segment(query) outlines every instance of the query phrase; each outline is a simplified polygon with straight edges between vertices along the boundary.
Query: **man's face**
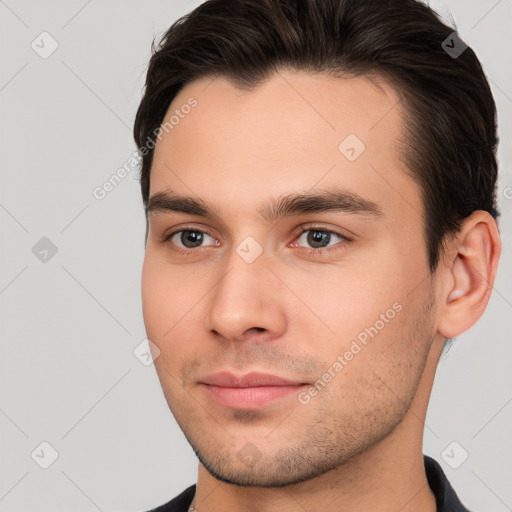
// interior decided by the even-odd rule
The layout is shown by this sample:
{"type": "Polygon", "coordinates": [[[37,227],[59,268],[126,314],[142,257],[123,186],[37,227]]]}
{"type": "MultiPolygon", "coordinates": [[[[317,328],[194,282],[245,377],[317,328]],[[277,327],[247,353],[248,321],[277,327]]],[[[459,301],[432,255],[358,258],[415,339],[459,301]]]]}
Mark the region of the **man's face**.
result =
{"type": "Polygon", "coordinates": [[[194,81],[181,90],[168,110],[164,123],[174,114],[173,128],[157,142],[151,174],[150,196],[165,193],[207,203],[216,215],[181,211],[185,203],[153,202],[142,279],[143,311],[148,337],[161,352],[154,362],[169,406],[201,462],[215,477],[232,483],[269,486],[288,484],[316,476],[347,462],[390,434],[405,418],[423,376],[432,339],[436,334],[434,288],[428,266],[419,186],[407,175],[398,145],[403,133],[402,108],[393,89],[382,82],[379,88],[366,78],[337,79],[283,70],[250,92],[242,92],[223,79],[194,81]],[[282,216],[271,216],[294,195],[317,196],[338,193],[338,209],[319,208],[317,200],[291,202],[282,216]],[[254,372],[274,375],[291,382],[286,387],[267,379],[235,384],[215,377],[221,371],[241,377],[254,372]],[[198,103],[192,108],[182,108],[192,97],[198,103]]]}

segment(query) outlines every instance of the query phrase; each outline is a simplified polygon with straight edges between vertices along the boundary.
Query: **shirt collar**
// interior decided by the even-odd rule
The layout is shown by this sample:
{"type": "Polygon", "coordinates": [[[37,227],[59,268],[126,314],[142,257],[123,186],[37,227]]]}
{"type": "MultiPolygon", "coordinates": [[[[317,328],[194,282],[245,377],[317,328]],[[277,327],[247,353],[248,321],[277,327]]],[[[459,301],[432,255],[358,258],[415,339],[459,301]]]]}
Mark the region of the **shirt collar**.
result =
{"type": "Polygon", "coordinates": [[[436,499],[437,512],[469,512],[469,510],[463,505],[452,487],[438,462],[432,458],[424,454],[424,461],[426,474],[429,485],[436,499]]]}

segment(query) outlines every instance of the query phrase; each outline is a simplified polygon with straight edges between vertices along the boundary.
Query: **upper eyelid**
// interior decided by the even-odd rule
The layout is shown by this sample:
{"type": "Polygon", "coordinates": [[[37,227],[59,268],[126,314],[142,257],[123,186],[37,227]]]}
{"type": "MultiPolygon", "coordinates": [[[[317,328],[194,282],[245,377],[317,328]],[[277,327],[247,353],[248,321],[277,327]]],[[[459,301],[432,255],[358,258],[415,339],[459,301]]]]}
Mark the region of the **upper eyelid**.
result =
{"type": "Polygon", "coordinates": [[[175,235],[184,231],[200,232],[204,233],[213,238],[215,238],[207,229],[195,226],[191,226],[185,225],[184,226],[180,226],[176,229],[177,228],[174,228],[167,233],[164,237],[165,238],[169,238],[175,235]]]}
{"type": "MultiPolygon", "coordinates": [[[[297,234],[301,234],[306,231],[315,230],[328,232],[342,236],[348,237],[342,233],[338,233],[336,229],[321,225],[306,225],[308,224],[300,226],[298,229],[299,230],[297,234]]],[[[195,226],[184,225],[170,231],[167,236],[170,236],[179,233],[183,231],[192,231],[203,232],[210,236],[214,236],[209,233],[207,229],[195,226]]],[[[348,231],[341,228],[337,228],[343,231],[348,231]]]]}
{"type": "MultiPolygon", "coordinates": [[[[341,239],[340,243],[347,242],[351,242],[352,238],[336,230],[313,226],[312,227],[301,228],[301,230],[296,236],[295,234],[294,240],[297,240],[309,231],[317,231],[327,233],[335,236],[341,239]]],[[[319,251],[322,250],[320,247],[319,251]]],[[[322,248],[327,250],[327,248],[322,248]]]]}

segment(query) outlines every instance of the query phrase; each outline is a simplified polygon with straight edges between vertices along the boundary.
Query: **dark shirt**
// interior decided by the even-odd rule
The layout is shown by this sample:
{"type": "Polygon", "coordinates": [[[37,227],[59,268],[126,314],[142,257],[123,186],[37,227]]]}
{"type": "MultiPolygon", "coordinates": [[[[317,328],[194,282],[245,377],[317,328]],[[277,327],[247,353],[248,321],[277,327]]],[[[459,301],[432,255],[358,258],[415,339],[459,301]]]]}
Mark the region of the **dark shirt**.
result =
{"type": "MultiPolygon", "coordinates": [[[[452,487],[438,462],[428,456],[424,455],[424,461],[427,479],[430,486],[436,498],[437,512],[470,512],[462,504],[452,487]]],[[[195,493],[195,483],[169,502],[148,512],[187,512],[195,493]]]]}

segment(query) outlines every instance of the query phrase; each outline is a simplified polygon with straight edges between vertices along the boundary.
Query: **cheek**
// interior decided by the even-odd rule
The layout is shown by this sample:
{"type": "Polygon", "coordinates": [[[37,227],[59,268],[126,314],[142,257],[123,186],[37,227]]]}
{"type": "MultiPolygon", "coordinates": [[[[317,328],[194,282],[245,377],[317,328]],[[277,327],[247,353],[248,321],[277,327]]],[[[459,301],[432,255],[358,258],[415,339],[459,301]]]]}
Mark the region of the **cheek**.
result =
{"type": "Polygon", "coordinates": [[[192,343],[185,343],[181,341],[193,338],[200,339],[199,330],[202,326],[201,298],[204,294],[206,285],[198,276],[192,277],[190,271],[184,271],[182,267],[172,267],[164,258],[147,250],[142,271],[141,289],[142,297],[143,317],[147,335],[152,342],[156,344],[160,351],[160,355],[155,363],[158,369],[158,364],[164,364],[170,368],[178,365],[181,360],[190,357],[189,351],[193,351],[194,347],[192,343]]]}
{"type": "Polygon", "coordinates": [[[194,293],[194,280],[190,279],[189,274],[178,267],[174,267],[165,261],[165,257],[148,249],[146,253],[143,266],[141,287],[144,318],[152,329],[160,333],[167,332],[183,313],[183,307],[192,300],[194,293]]]}
{"type": "MultiPolygon", "coordinates": [[[[431,320],[428,315],[424,315],[418,305],[410,301],[389,310],[380,308],[366,320],[357,322],[353,319],[348,318],[349,327],[345,331],[341,322],[337,325],[339,329],[338,335],[330,345],[329,354],[324,347],[321,357],[325,373],[320,377],[323,382],[331,381],[320,394],[324,394],[326,402],[333,402],[332,409],[339,409],[340,418],[344,418],[348,411],[352,411],[351,416],[365,418],[371,423],[383,421],[384,416],[394,417],[393,422],[404,414],[415,393],[428,352],[429,334],[432,329],[431,320]],[[384,315],[384,320],[380,319],[381,310],[384,315]],[[345,404],[345,408],[338,407],[341,403],[345,404]]],[[[316,406],[320,408],[325,407],[319,399],[316,406]]]]}
{"type": "Polygon", "coordinates": [[[186,313],[185,307],[187,303],[187,292],[191,289],[179,285],[170,270],[169,266],[164,264],[153,254],[147,252],[143,265],[141,286],[143,317],[148,338],[156,344],[165,358],[171,338],[180,327],[180,320],[186,313]]]}
{"type": "Polygon", "coordinates": [[[158,271],[146,252],[143,266],[141,284],[142,303],[144,324],[145,324],[147,334],[149,339],[156,343],[160,348],[160,339],[162,335],[163,329],[162,325],[160,324],[162,316],[161,313],[161,308],[165,298],[164,288],[158,278],[158,271]]]}
{"type": "Polygon", "coordinates": [[[377,322],[380,328],[382,322],[387,322],[394,319],[406,296],[406,277],[373,262],[366,266],[362,261],[360,265],[351,265],[344,268],[332,268],[306,274],[298,273],[289,277],[288,281],[294,283],[294,291],[305,305],[290,311],[302,328],[308,331],[315,330],[317,334],[321,334],[326,340],[332,339],[333,343],[325,345],[340,349],[350,340],[377,322]],[[384,315],[383,321],[380,315],[384,315]]]}
{"type": "Polygon", "coordinates": [[[179,347],[173,346],[172,340],[179,326],[178,317],[175,311],[179,303],[176,299],[173,290],[173,282],[169,275],[169,269],[159,263],[157,258],[148,250],[144,260],[141,284],[143,315],[147,337],[158,348],[159,354],[154,360],[154,365],[164,394],[169,405],[173,408],[176,399],[180,394],[181,387],[176,384],[180,381],[177,377],[176,365],[179,365],[180,355],[179,347]]]}

